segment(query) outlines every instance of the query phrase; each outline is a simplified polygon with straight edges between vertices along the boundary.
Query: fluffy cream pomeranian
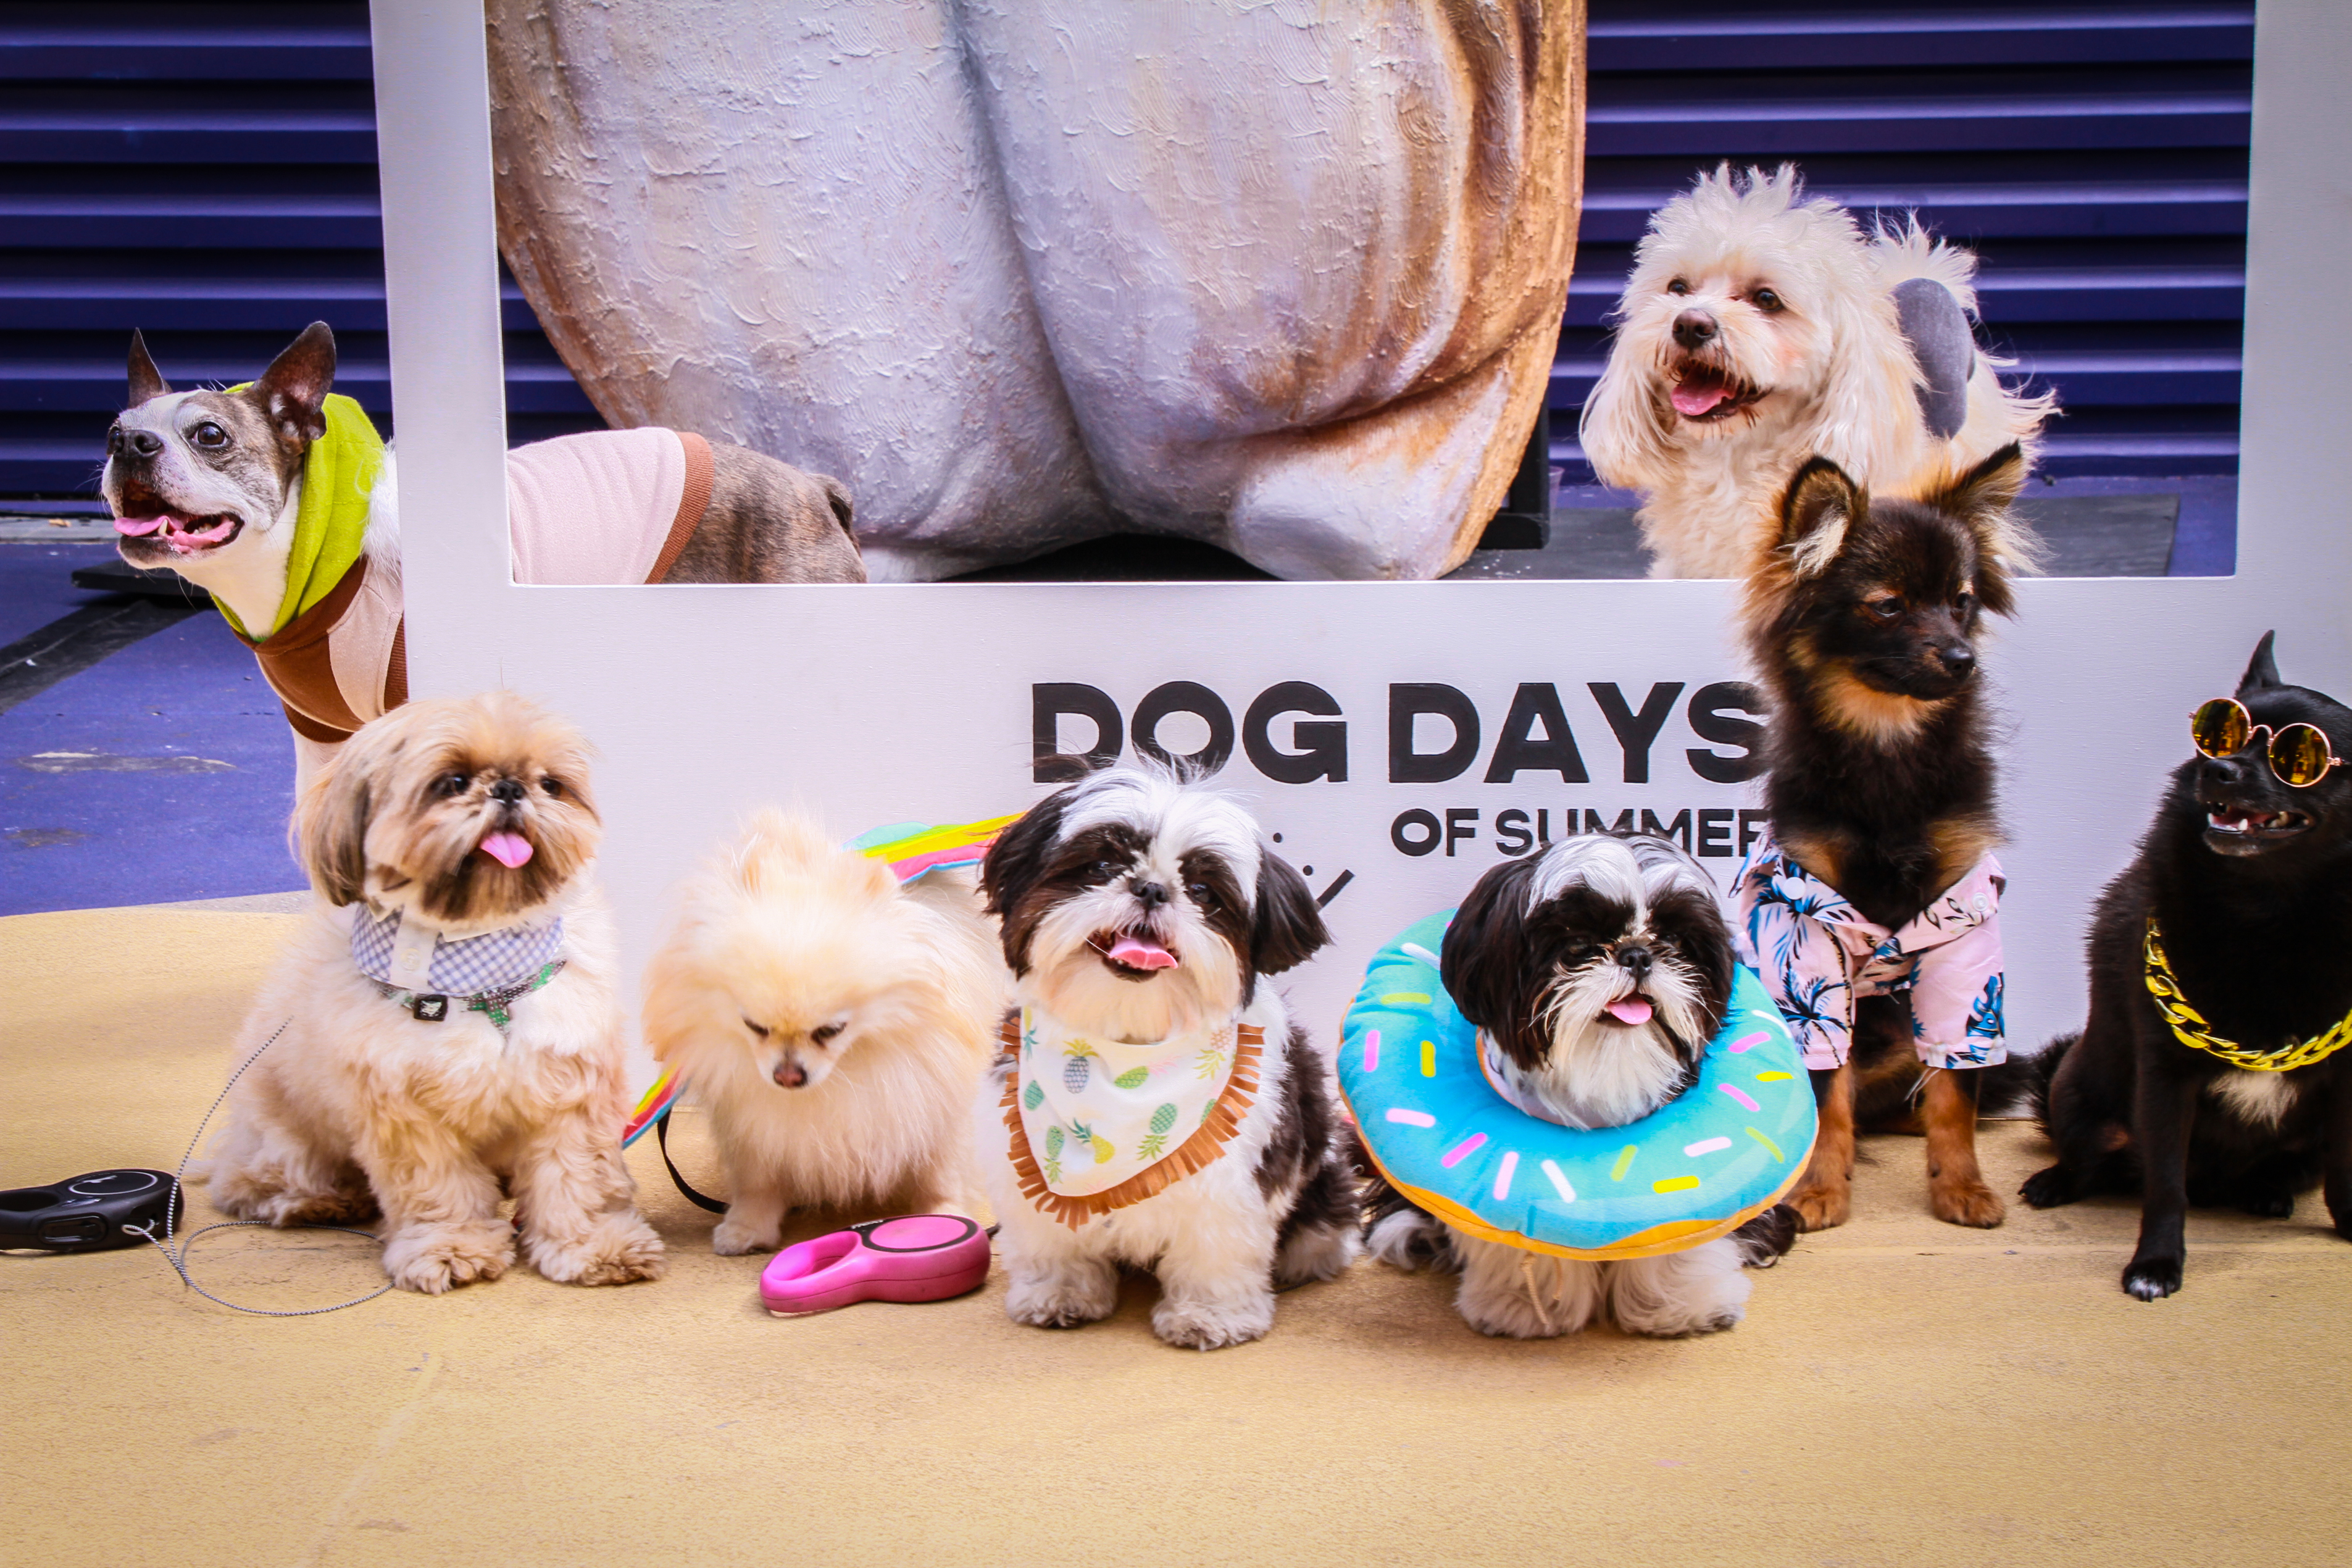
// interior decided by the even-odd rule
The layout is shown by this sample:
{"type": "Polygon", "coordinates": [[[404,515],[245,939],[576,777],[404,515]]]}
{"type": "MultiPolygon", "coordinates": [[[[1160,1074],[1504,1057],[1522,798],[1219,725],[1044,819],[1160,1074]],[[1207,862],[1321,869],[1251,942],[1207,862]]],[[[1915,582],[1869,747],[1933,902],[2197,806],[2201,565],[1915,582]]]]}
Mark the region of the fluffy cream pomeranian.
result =
{"type": "Polygon", "coordinates": [[[1806,199],[1795,167],[1735,172],[1726,163],[1654,214],[1618,306],[1612,354],[1581,414],[1580,441],[1602,482],[1643,491],[1639,524],[1657,577],[1745,577],[1777,534],[1778,503],[1798,467],[1824,455],[1877,495],[1916,496],[2014,443],[2030,458],[2055,399],[2010,393],[1971,336],[1976,256],[1908,226],[1867,236],[1847,211],[1822,198],[1806,199]]]}
{"type": "Polygon", "coordinates": [[[938,870],[902,887],[887,863],[842,849],[815,823],[771,810],[756,816],[683,887],[677,920],[648,967],[644,997],[645,1037],[656,1056],[678,1072],[687,1094],[708,1108],[731,1199],[712,1239],[719,1254],[775,1249],[792,1206],[888,1206],[902,1212],[979,1212],[967,1108],[992,1055],[1011,983],[969,874],[938,870]]]}
{"type": "Polygon", "coordinates": [[[637,1213],[619,1141],[627,1109],[612,921],[590,878],[601,826],[589,788],[586,742],[571,726],[516,695],[496,691],[478,698],[411,702],[367,724],[340,749],[301,797],[292,843],[320,900],[279,961],[245,1024],[228,1124],[207,1169],[212,1200],[228,1214],[282,1226],[384,1216],[384,1269],[398,1287],[431,1293],[502,1274],[520,1247],[544,1277],[598,1285],[660,1277],[664,1247],[637,1213]],[[504,1196],[516,1199],[513,1222],[499,1214],[504,1196]]]}

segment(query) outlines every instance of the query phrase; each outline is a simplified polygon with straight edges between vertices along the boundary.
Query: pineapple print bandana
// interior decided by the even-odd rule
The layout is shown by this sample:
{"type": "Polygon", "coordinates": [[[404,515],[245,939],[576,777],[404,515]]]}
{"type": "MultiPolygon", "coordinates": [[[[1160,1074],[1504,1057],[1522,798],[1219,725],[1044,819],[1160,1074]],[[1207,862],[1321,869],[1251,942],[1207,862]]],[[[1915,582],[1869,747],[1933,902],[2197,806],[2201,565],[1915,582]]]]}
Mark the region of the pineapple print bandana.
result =
{"type": "Polygon", "coordinates": [[[1024,1007],[1006,1018],[1002,1039],[1013,1062],[1006,1084],[1005,1119],[1022,1192],[1037,1208],[1076,1228],[1097,1215],[1139,1202],[1216,1160],[1255,1094],[1263,1030],[1226,1020],[1200,1031],[1139,1045],[1091,1038],[1074,1034],[1046,1015],[1024,1007]]]}

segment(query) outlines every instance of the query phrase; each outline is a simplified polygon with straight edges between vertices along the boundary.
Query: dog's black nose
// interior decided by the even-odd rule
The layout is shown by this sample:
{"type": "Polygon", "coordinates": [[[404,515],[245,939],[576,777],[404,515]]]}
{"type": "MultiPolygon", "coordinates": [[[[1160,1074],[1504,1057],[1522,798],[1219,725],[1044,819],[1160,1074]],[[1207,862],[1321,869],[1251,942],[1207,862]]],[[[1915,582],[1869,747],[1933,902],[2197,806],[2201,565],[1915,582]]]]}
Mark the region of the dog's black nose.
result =
{"type": "Polygon", "coordinates": [[[1955,677],[1965,677],[1972,672],[1976,660],[1976,656],[1972,648],[1964,644],[1954,643],[1937,649],[1937,657],[1948,675],[1955,677]]]}
{"type": "Polygon", "coordinates": [[[1166,887],[1159,882],[1147,880],[1139,880],[1131,884],[1131,890],[1136,898],[1149,908],[1157,908],[1169,902],[1170,895],[1166,887]]]}
{"type": "Polygon", "coordinates": [[[1703,348],[1716,337],[1718,328],[1716,319],[1703,310],[1685,310],[1675,319],[1673,328],[1673,336],[1677,344],[1684,348],[1693,350],[1703,348]]]}
{"type": "Polygon", "coordinates": [[[2247,777],[2247,769],[2244,763],[2235,759],[2205,759],[2201,762],[2200,775],[2203,782],[2219,786],[2234,786],[2244,783],[2247,777]]]}
{"type": "Polygon", "coordinates": [[[491,798],[504,804],[511,805],[520,803],[524,797],[525,790],[520,782],[509,779],[500,781],[492,785],[488,793],[491,798]]]}
{"type": "Polygon", "coordinates": [[[143,458],[152,458],[163,452],[164,443],[161,437],[152,432],[145,430],[131,430],[124,432],[124,441],[134,455],[143,458]]]}
{"type": "Polygon", "coordinates": [[[1645,945],[1631,944],[1619,947],[1616,951],[1616,958],[1619,964],[1631,973],[1638,979],[1645,976],[1652,966],[1653,959],[1652,951],[1645,945]]]}

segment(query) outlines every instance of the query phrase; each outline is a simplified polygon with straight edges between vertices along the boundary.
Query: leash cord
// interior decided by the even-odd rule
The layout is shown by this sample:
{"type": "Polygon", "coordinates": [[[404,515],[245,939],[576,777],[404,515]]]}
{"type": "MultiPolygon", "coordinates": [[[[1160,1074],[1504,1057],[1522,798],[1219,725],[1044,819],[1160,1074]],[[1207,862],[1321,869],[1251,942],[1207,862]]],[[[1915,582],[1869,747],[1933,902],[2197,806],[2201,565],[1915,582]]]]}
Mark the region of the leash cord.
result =
{"type": "Polygon", "coordinates": [[[202,1119],[173,1176],[173,1186],[166,1200],[163,1219],[164,1236],[158,1239],[152,1225],[122,1226],[126,1234],[138,1235],[154,1245],[187,1289],[221,1306],[242,1313],[286,1318],[323,1314],[362,1304],[394,1289],[391,1281],[362,1296],[332,1306],[296,1310],[255,1309],[218,1298],[196,1283],[184,1264],[185,1254],[194,1240],[215,1230],[246,1227],[325,1230],[360,1237],[376,1243],[382,1239],[373,1234],[350,1226],[325,1225],[271,1226],[267,1222],[246,1220],[222,1222],[205,1226],[181,1239],[176,1254],[169,1244],[174,1237],[174,1218],[185,1207],[184,1173],[211,1119],[245,1072],[290,1026],[290,1016],[236,1068],[202,1119]]]}

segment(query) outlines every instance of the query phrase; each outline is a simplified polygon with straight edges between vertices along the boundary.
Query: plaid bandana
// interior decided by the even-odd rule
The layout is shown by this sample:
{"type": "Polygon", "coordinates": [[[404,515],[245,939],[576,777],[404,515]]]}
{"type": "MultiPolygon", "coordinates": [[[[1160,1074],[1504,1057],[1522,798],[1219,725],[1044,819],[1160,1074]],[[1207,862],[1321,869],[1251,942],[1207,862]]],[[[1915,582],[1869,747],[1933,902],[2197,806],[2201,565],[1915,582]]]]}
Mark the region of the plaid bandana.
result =
{"type": "MultiPolygon", "coordinates": [[[[383,986],[418,995],[432,994],[472,999],[509,993],[517,996],[541,984],[559,963],[563,928],[561,918],[542,926],[516,926],[467,938],[450,938],[420,922],[411,926],[403,941],[403,915],[397,910],[377,919],[362,905],[353,906],[351,953],[361,973],[383,986]]],[[[491,1016],[503,1028],[502,1005],[491,1016]]]]}

